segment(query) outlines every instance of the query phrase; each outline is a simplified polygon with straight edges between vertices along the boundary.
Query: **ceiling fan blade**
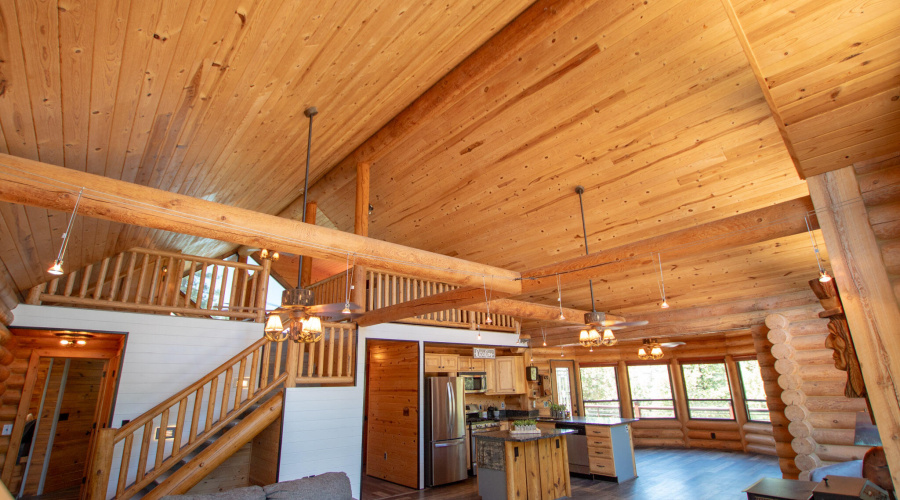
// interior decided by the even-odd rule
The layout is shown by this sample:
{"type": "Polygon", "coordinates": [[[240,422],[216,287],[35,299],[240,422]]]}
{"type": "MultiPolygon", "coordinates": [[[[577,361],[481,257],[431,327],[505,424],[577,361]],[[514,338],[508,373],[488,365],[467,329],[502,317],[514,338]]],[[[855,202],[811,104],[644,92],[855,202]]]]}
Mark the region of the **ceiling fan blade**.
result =
{"type": "Polygon", "coordinates": [[[325,304],[310,306],[306,308],[306,312],[313,314],[319,314],[335,312],[339,313],[347,307],[352,311],[361,311],[362,309],[360,306],[354,303],[349,303],[349,307],[347,303],[333,303],[329,304],[325,304]]]}
{"type": "Polygon", "coordinates": [[[620,328],[618,329],[636,326],[643,326],[649,324],[649,321],[643,320],[643,321],[621,322],[613,326],[620,328]]]}
{"type": "Polygon", "coordinates": [[[685,345],[685,342],[667,342],[665,343],[661,343],[660,346],[664,348],[672,348],[677,347],[683,345],[685,345]]]}

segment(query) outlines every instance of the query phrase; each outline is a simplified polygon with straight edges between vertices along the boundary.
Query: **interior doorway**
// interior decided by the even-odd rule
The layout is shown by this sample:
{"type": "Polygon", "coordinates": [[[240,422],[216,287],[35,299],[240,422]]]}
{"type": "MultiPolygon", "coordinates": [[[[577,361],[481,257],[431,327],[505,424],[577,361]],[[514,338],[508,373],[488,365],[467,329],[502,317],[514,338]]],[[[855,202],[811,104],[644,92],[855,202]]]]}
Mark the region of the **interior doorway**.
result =
{"type": "Polygon", "coordinates": [[[75,499],[84,497],[82,490],[89,469],[97,430],[109,427],[125,336],[120,334],[18,328],[9,330],[15,338],[14,359],[10,370],[24,380],[19,393],[5,394],[4,403],[17,409],[12,422],[10,438],[4,457],[2,479],[13,495],[23,498],[75,499]]]}
{"type": "Polygon", "coordinates": [[[419,475],[419,347],[417,342],[378,340],[367,340],[367,364],[364,428],[364,467],[366,475],[411,488],[417,488],[419,475]]]}
{"type": "Polygon", "coordinates": [[[575,362],[572,360],[550,360],[552,392],[556,403],[561,405],[565,405],[567,410],[570,411],[572,416],[579,416],[583,413],[580,410],[580,398],[578,392],[579,382],[577,373],[575,369],[575,362]]]}

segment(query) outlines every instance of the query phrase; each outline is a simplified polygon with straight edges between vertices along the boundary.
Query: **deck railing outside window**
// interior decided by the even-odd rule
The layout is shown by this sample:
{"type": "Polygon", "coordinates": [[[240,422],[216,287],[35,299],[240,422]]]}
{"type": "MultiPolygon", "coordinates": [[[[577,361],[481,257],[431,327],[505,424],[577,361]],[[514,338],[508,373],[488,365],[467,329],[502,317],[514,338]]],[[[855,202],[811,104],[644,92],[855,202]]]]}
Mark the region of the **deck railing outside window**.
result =
{"type": "Polygon", "coordinates": [[[620,404],[618,400],[584,400],[583,402],[586,416],[609,417],[620,417],[620,404]]]}
{"type": "Polygon", "coordinates": [[[733,420],[735,417],[731,399],[688,399],[687,403],[689,411],[690,418],[695,419],[722,419],[733,420]]]}
{"type": "Polygon", "coordinates": [[[634,418],[675,418],[675,413],[674,404],[672,399],[633,399],[634,418]]]}

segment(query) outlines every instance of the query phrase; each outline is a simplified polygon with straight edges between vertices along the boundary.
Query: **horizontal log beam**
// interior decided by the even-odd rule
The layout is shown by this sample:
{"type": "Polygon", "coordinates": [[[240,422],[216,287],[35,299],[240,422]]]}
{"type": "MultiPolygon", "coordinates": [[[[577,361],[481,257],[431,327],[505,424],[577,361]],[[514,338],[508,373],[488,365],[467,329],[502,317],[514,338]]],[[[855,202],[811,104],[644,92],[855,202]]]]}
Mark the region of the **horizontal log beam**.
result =
{"type": "Polygon", "coordinates": [[[495,294],[521,294],[519,273],[326,228],[142,186],[21,158],[0,154],[0,201],[64,211],[72,211],[80,187],[85,186],[84,195],[79,206],[79,215],[263,248],[332,260],[344,260],[352,253],[358,265],[463,286],[480,287],[485,276],[493,277],[495,294]]]}
{"type": "MultiPolygon", "coordinates": [[[[502,298],[490,300],[490,312],[492,313],[539,321],[549,321],[571,323],[583,323],[584,316],[588,311],[562,307],[564,320],[559,320],[560,308],[556,306],[551,306],[512,299],[502,298]]],[[[477,312],[487,312],[487,307],[481,302],[459,308],[477,312]]]]}
{"type": "MultiPolygon", "coordinates": [[[[807,230],[805,218],[814,208],[808,196],[775,205],[617,247],[530,270],[522,273],[522,293],[535,293],[557,287],[557,275],[563,283],[581,283],[627,269],[650,264],[655,262],[654,252],[663,252],[667,261],[701,256],[801,233],[807,230]]],[[[809,217],[813,229],[818,229],[818,222],[814,215],[809,217]]]]}
{"type": "Polygon", "coordinates": [[[448,309],[459,308],[463,306],[485,301],[484,290],[480,287],[464,287],[428,296],[377,309],[366,313],[357,319],[357,325],[361,327],[391,322],[448,309]]]}

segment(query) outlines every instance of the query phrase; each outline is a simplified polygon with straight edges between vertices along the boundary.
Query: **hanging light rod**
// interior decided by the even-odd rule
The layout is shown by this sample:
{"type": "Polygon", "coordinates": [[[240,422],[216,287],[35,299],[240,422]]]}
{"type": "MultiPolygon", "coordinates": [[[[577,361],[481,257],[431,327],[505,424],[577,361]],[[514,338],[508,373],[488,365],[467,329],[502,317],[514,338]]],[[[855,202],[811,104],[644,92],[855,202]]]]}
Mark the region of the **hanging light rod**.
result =
{"type": "Polygon", "coordinates": [[[63,235],[63,241],[58,256],[53,265],[49,268],[47,272],[54,275],[61,275],[65,273],[62,267],[64,255],[66,251],[74,221],[76,216],[78,207],[83,195],[84,188],[83,186],[80,190],[74,206],[72,214],[69,219],[66,231],[63,235]]]}

